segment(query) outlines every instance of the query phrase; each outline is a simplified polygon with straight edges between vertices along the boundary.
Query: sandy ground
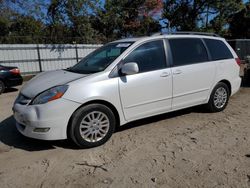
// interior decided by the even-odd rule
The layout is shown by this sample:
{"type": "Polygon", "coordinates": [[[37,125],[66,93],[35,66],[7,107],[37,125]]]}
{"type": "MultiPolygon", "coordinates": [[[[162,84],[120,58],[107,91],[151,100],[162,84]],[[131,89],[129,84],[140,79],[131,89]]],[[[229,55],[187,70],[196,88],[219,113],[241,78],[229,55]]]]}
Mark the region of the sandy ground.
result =
{"type": "Polygon", "coordinates": [[[211,114],[206,112],[199,107],[179,111],[131,123],[120,129],[114,134],[110,141],[103,146],[91,149],[79,150],[67,141],[56,141],[52,142],[40,141],[26,138],[19,134],[15,128],[11,110],[12,104],[18,91],[13,89],[0,96],[0,187],[85,187],[186,187],[237,187],[242,188],[250,186],[250,87],[243,87],[236,95],[232,97],[227,108],[224,112],[211,114]]]}

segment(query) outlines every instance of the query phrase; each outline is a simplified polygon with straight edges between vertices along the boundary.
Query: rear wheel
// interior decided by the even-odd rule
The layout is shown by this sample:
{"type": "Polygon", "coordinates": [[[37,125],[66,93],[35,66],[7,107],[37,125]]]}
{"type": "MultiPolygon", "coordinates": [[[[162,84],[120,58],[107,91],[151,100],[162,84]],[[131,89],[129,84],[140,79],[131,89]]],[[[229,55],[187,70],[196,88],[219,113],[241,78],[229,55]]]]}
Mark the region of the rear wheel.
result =
{"type": "Polygon", "coordinates": [[[245,72],[243,82],[244,80],[246,84],[249,85],[250,77],[250,69],[247,69],[245,72]]]}
{"type": "Polygon", "coordinates": [[[221,82],[216,85],[211,94],[209,101],[207,105],[207,108],[212,112],[218,112],[223,111],[226,107],[227,106],[230,94],[228,86],[224,83],[221,82]]]}
{"type": "Polygon", "coordinates": [[[3,83],[4,82],[0,80],[0,94],[2,94],[4,92],[5,88],[5,84],[3,83]]]}
{"type": "Polygon", "coordinates": [[[113,113],[107,106],[99,104],[91,104],[86,106],[85,106],[77,110],[72,117],[72,121],[70,127],[69,134],[70,132],[70,137],[76,144],[82,148],[86,148],[95,147],[104,144],[111,136],[114,131],[115,127],[115,123],[116,123],[114,114],[113,113]]]}

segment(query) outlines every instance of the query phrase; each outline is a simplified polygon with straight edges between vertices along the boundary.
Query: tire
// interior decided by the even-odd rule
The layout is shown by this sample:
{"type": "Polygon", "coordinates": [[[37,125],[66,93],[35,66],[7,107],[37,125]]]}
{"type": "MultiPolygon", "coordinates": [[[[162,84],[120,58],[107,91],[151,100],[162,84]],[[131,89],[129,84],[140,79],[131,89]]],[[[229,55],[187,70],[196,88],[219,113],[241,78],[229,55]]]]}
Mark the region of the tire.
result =
{"type": "Polygon", "coordinates": [[[215,87],[212,92],[208,103],[207,105],[207,109],[211,112],[218,112],[223,111],[226,107],[227,106],[230,95],[230,92],[228,87],[225,83],[219,82],[215,87]]]}
{"type": "Polygon", "coordinates": [[[4,91],[6,86],[5,86],[4,82],[0,80],[0,93],[1,95],[4,91]]]}
{"type": "Polygon", "coordinates": [[[107,142],[112,135],[115,129],[116,124],[116,120],[114,114],[111,109],[110,110],[107,106],[100,104],[90,104],[86,106],[84,106],[79,109],[73,114],[69,129],[69,136],[73,142],[79,146],[81,148],[89,148],[99,146],[107,142]]]}
{"type": "Polygon", "coordinates": [[[246,72],[244,78],[245,76],[245,82],[248,86],[249,85],[250,79],[250,71],[249,68],[246,72]]]}
{"type": "Polygon", "coordinates": [[[250,80],[250,74],[249,76],[250,72],[249,70],[245,69],[244,72],[244,74],[242,78],[242,82],[243,86],[247,86],[250,84],[248,84],[250,80]]]}

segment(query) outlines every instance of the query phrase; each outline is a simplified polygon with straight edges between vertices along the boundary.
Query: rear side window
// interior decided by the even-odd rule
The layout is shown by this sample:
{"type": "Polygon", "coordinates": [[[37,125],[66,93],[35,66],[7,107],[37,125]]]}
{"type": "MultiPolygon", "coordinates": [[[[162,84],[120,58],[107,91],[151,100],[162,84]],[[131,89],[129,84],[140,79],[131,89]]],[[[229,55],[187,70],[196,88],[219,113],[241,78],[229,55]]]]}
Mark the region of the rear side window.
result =
{"type": "Polygon", "coordinates": [[[139,68],[139,72],[144,72],[156,70],[165,68],[166,66],[166,61],[164,45],[162,40],[157,40],[159,41],[154,41],[145,43],[140,46],[130,53],[123,61],[123,63],[134,62],[136,62],[137,63],[139,68]]]}
{"type": "Polygon", "coordinates": [[[180,38],[176,39],[169,39],[173,60],[173,62],[174,66],[178,66],[187,65],[191,64],[204,62],[208,61],[208,57],[206,49],[201,39],[195,38],[180,38]]]}
{"type": "Polygon", "coordinates": [[[204,39],[205,42],[208,48],[211,55],[212,60],[216,60],[229,59],[233,58],[233,56],[232,54],[224,42],[220,40],[208,39],[204,39]]]}

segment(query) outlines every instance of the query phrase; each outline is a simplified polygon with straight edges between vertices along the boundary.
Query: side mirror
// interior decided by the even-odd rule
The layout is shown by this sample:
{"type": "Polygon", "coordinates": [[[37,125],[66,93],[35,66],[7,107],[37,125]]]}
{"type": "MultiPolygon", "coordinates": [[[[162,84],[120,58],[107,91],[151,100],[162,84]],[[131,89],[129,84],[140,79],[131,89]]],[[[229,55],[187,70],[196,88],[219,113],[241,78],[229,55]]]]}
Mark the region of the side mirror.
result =
{"type": "Polygon", "coordinates": [[[131,63],[127,63],[122,66],[121,70],[122,74],[126,75],[130,75],[135,74],[139,72],[139,68],[137,63],[135,62],[129,62],[131,63]]]}

